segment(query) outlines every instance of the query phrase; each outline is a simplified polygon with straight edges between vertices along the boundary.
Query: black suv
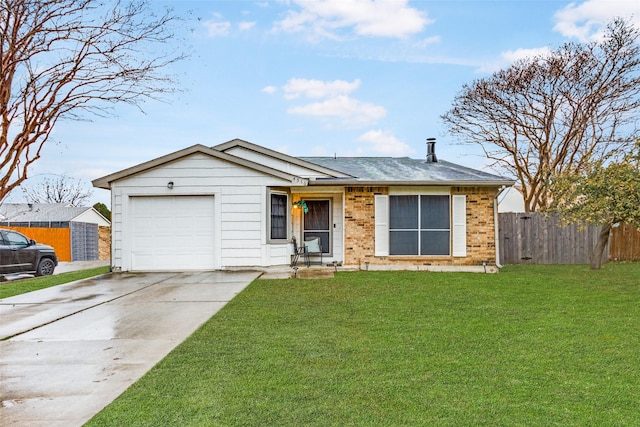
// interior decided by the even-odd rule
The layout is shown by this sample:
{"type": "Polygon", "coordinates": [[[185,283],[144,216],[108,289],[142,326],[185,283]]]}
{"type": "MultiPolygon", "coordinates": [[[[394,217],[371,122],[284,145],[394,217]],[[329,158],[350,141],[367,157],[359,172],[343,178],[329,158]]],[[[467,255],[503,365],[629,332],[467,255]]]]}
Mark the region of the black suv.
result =
{"type": "Polygon", "coordinates": [[[0,275],[5,275],[19,273],[31,273],[37,276],[49,275],[53,274],[55,268],[58,264],[58,259],[53,248],[47,245],[39,244],[20,233],[12,230],[0,229],[0,275]]]}

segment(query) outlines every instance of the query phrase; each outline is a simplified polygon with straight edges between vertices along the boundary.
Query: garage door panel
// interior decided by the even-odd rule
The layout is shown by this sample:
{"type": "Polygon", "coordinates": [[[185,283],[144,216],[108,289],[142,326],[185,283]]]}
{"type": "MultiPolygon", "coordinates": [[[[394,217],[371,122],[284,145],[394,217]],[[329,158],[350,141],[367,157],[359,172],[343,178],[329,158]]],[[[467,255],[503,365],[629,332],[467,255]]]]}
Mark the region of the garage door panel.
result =
{"type": "Polygon", "coordinates": [[[132,205],[132,249],[131,254],[132,270],[182,270],[211,269],[215,268],[214,247],[214,196],[172,196],[170,197],[133,197],[131,201],[132,205]]]}

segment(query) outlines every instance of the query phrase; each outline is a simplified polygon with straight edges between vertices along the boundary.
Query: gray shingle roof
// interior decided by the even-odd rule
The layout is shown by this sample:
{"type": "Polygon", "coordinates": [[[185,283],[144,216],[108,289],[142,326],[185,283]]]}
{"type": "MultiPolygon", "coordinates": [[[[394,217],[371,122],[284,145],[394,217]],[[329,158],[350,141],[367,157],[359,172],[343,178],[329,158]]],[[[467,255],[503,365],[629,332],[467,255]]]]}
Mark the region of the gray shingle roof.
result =
{"type": "Polygon", "coordinates": [[[5,203],[0,206],[0,221],[7,222],[66,222],[72,220],[91,208],[92,207],[75,207],[64,204],[49,204],[5,203]]]}
{"type": "Polygon", "coordinates": [[[300,159],[356,177],[356,182],[388,182],[426,184],[475,184],[482,183],[486,185],[513,185],[513,180],[474,169],[443,161],[428,163],[423,160],[413,159],[406,157],[399,158],[383,157],[347,157],[343,158],[323,157],[301,157],[300,159]]]}

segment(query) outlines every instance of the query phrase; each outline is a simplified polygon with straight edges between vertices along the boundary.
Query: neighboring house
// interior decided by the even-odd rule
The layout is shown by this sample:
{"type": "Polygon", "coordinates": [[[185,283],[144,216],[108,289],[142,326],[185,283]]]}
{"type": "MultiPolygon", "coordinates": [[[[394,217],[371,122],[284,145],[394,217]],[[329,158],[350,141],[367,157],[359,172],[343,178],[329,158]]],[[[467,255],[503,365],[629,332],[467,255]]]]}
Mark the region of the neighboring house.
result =
{"type": "Polygon", "coordinates": [[[293,157],[238,139],[211,148],[201,145],[196,145],[92,181],[95,187],[111,190],[112,222],[112,267],[114,271],[143,271],[260,268],[289,265],[293,251],[291,241],[294,235],[299,243],[313,237],[321,238],[324,263],[375,269],[481,269],[483,264],[496,265],[497,196],[502,187],[514,185],[511,180],[447,162],[437,160],[431,142],[426,159],[366,157],[293,157]]]}
{"type": "Polygon", "coordinates": [[[519,213],[525,212],[525,208],[524,199],[522,192],[516,186],[512,186],[506,188],[502,190],[498,196],[498,209],[499,213],[508,213],[512,212],[519,213]]]}
{"type": "Polygon", "coordinates": [[[60,261],[80,261],[104,259],[108,260],[110,251],[109,244],[110,222],[96,210],[92,207],[75,207],[64,204],[53,204],[5,203],[0,206],[0,227],[9,228],[18,231],[39,242],[53,246],[60,261]]]}

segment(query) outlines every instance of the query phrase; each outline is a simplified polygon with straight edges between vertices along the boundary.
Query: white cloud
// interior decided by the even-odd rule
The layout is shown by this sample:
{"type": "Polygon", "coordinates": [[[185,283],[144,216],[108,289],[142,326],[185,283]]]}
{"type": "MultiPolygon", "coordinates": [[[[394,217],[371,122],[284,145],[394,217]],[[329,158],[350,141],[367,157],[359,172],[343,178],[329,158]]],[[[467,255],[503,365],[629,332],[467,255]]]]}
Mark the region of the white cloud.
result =
{"type": "Polygon", "coordinates": [[[616,17],[620,17],[631,19],[636,26],[640,28],[640,2],[636,1],[622,0],[587,0],[583,2],[573,2],[556,12],[554,16],[556,23],[554,30],[567,37],[576,38],[581,41],[597,40],[603,36],[603,25],[616,17]]]}
{"type": "Polygon", "coordinates": [[[231,27],[231,23],[226,21],[220,21],[220,16],[216,15],[214,19],[204,21],[203,24],[206,27],[208,35],[211,37],[216,37],[227,36],[231,27]]]}
{"type": "Polygon", "coordinates": [[[252,22],[245,21],[238,23],[238,28],[243,31],[249,30],[249,29],[253,28],[256,24],[256,22],[252,22]]]}
{"type": "Polygon", "coordinates": [[[361,153],[377,153],[389,156],[406,156],[414,152],[414,151],[411,147],[394,136],[391,132],[383,130],[371,130],[359,136],[357,140],[360,142],[366,143],[366,148],[357,150],[361,153]]]}
{"type": "Polygon", "coordinates": [[[284,19],[276,24],[275,29],[287,32],[299,32],[306,31],[317,38],[338,38],[338,30],[350,29],[358,36],[403,38],[421,32],[425,26],[434,21],[427,18],[425,13],[419,10],[408,6],[408,0],[292,0],[300,9],[295,11],[291,10],[284,19]]]}
{"type": "Polygon", "coordinates": [[[300,97],[304,97],[316,99],[348,94],[357,89],[360,85],[360,80],[357,79],[352,82],[341,80],[327,81],[327,82],[319,80],[292,78],[287,82],[283,88],[286,99],[295,99],[300,97]]]}
{"type": "MultiPolygon", "coordinates": [[[[574,2],[557,11],[554,16],[556,23],[553,29],[568,38],[575,38],[582,42],[586,42],[600,39],[603,34],[604,26],[614,18],[619,17],[630,19],[640,29],[640,2],[624,0],[587,0],[580,2],[574,2]]],[[[499,59],[481,65],[476,71],[482,73],[491,73],[507,67],[519,59],[547,54],[551,50],[547,47],[526,49],[524,48],[502,52],[499,59]]]]}
{"type": "Polygon", "coordinates": [[[431,45],[436,44],[441,42],[441,37],[439,36],[430,36],[432,37],[428,37],[421,40],[416,43],[416,47],[423,48],[427,47],[431,45]]]}
{"type": "Polygon", "coordinates": [[[549,53],[550,49],[546,46],[541,48],[535,48],[527,49],[523,48],[519,49],[502,52],[499,59],[495,61],[486,63],[480,67],[475,71],[482,73],[492,73],[504,68],[506,68],[518,60],[528,58],[528,57],[543,56],[549,53]]]}
{"type": "MultiPolygon", "coordinates": [[[[371,103],[358,100],[349,95],[360,87],[361,83],[360,78],[352,81],[339,80],[327,81],[299,78],[292,78],[281,88],[284,93],[284,98],[288,100],[303,99],[319,100],[319,101],[290,107],[287,112],[291,114],[320,118],[333,127],[337,124],[351,128],[371,125],[386,116],[387,112],[384,107],[371,103]]],[[[261,91],[269,93],[275,93],[277,89],[271,85],[261,91]]]]}
{"type": "Polygon", "coordinates": [[[313,116],[323,118],[336,118],[341,120],[342,124],[351,127],[357,127],[372,124],[386,116],[386,108],[370,103],[359,101],[344,95],[339,95],[321,102],[317,102],[305,105],[292,107],[287,110],[290,114],[313,116]]]}
{"type": "Polygon", "coordinates": [[[277,87],[271,85],[269,86],[264,87],[261,91],[268,94],[272,94],[277,92],[277,87]]]}

